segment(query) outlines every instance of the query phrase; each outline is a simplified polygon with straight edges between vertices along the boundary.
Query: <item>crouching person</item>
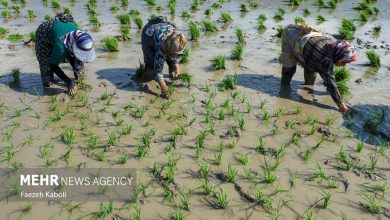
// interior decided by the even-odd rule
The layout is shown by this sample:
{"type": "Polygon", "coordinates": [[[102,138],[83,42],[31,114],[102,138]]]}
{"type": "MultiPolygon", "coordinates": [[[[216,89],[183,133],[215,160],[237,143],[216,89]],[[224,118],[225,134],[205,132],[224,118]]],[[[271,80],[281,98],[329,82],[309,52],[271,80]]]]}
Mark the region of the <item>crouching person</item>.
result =
{"type": "Polygon", "coordinates": [[[181,32],[177,31],[175,25],[165,20],[161,17],[151,19],[143,28],[141,40],[145,66],[149,80],[152,79],[156,80],[159,84],[161,89],[161,96],[168,99],[170,98],[168,89],[163,74],[164,61],[168,63],[169,69],[169,76],[171,80],[175,80],[180,73],[179,60],[187,46],[187,41],[185,36],[181,32]]]}
{"type": "Polygon", "coordinates": [[[60,63],[67,61],[70,63],[73,69],[73,70],[76,81],[83,72],[84,63],[86,63],[94,61],[96,57],[92,38],[88,33],[81,30],[78,27],[74,22],[72,16],[67,14],[59,13],[54,18],[39,25],[36,31],[36,55],[39,63],[43,87],[49,87],[52,85],[54,77],[53,72],[66,84],[68,93],[73,96],[77,90],[77,84],[63,72],[59,66],[60,63]]]}
{"type": "Polygon", "coordinates": [[[296,65],[299,64],[304,67],[304,73],[305,85],[313,85],[315,82],[317,73],[319,73],[329,93],[341,112],[345,112],[349,111],[348,107],[344,103],[337,87],[333,73],[334,65],[339,66],[345,66],[346,64],[356,60],[355,48],[347,41],[343,40],[333,40],[325,36],[313,28],[306,25],[288,25],[284,30],[282,36],[282,53],[280,57],[280,61],[283,65],[281,84],[289,84],[296,71],[296,65]]]}

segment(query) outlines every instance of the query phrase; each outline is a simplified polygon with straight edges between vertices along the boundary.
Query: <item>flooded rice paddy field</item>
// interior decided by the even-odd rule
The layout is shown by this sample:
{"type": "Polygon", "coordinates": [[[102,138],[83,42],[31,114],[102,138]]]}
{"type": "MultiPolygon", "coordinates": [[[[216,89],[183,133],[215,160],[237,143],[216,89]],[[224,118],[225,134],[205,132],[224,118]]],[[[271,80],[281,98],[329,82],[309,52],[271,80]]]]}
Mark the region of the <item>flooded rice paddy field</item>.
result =
{"type": "MultiPolygon", "coordinates": [[[[173,16],[168,8],[168,1],[133,1],[123,7],[124,1],[97,0],[94,9],[101,24],[97,29],[89,20],[91,12],[86,8],[87,1],[17,1],[5,0],[1,6],[2,14],[0,25],[10,31],[0,37],[0,166],[14,169],[37,167],[100,167],[137,168],[137,193],[126,201],[113,201],[111,210],[109,202],[68,203],[42,202],[9,202],[4,197],[0,202],[0,219],[138,219],[138,211],[142,219],[390,219],[389,177],[390,95],[389,82],[390,2],[386,0],[373,1],[368,4],[370,8],[377,6],[379,13],[367,16],[369,21],[361,21],[360,11],[352,9],[359,5],[358,1],[339,1],[334,9],[330,8],[331,3],[311,0],[298,1],[299,6],[294,6],[294,1],[216,1],[177,1],[173,16]],[[277,62],[280,51],[280,40],[277,36],[277,26],[294,23],[299,17],[329,36],[337,35],[343,18],[351,19],[357,26],[352,42],[357,47],[358,61],[347,65],[352,74],[349,81],[350,95],[344,97],[354,114],[341,115],[319,79],[314,86],[303,86],[303,69],[299,67],[290,88],[280,87],[281,65],[277,62]],[[182,72],[190,73],[194,78],[189,88],[179,81],[170,87],[174,90],[172,100],[164,100],[156,96],[160,91],[156,82],[141,83],[132,79],[143,58],[140,41],[140,31],[133,21],[131,25],[131,39],[119,42],[119,52],[109,52],[104,49],[101,41],[105,36],[119,36],[123,27],[115,16],[137,10],[145,24],[151,15],[164,15],[189,37],[188,22],[195,21],[201,29],[200,39],[190,42],[189,62],[182,65],[182,72]],[[53,16],[64,8],[70,9],[79,25],[90,32],[96,41],[97,59],[93,64],[87,64],[85,78],[76,97],[69,97],[60,83],[47,90],[42,88],[34,47],[24,43],[47,15],[53,16]],[[237,43],[235,31],[238,26],[245,34],[243,61],[231,60],[231,52],[237,43]],[[364,52],[373,48],[381,57],[381,67],[371,67],[364,52]],[[226,70],[214,70],[209,61],[218,55],[226,56],[226,70]],[[226,76],[237,76],[236,89],[221,91],[221,84],[226,76]],[[214,32],[206,32],[200,23],[204,20],[213,21],[218,30],[214,32]],[[10,74],[14,68],[20,68],[20,84],[15,84],[10,74]],[[268,18],[263,22],[267,30],[258,31],[258,17],[262,13],[268,18]],[[220,18],[222,12],[229,13],[233,21],[224,24],[220,18]],[[11,42],[8,35],[21,33],[24,40],[11,42]],[[284,15],[282,20],[273,19],[278,10],[284,15]],[[377,24],[382,26],[381,32],[376,34],[372,30],[377,24]],[[16,15],[12,5],[20,5],[20,14],[16,15]],[[36,17],[28,18],[28,9],[35,11],[36,17]],[[181,16],[184,11],[189,12],[189,19],[181,16]],[[244,3],[249,12],[240,12],[244,3]],[[322,15],[326,21],[319,22],[317,16],[322,15]],[[312,13],[304,15],[305,7],[312,13]],[[119,11],[109,10],[116,5],[119,11]],[[54,8],[58,2],[62,8],[54,8]]],[[[67,74],[72,74],[68,64],[63,64],[67,74]]]]}

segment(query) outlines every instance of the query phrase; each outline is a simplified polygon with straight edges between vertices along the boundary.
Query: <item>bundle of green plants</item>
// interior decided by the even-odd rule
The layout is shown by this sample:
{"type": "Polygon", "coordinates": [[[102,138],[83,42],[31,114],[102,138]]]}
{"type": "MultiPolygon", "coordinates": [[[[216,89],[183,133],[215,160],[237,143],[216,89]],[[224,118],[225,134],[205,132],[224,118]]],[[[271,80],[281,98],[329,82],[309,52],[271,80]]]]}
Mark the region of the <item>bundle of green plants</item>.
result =
{"type": "Polygon", "coordinates": [[[52,17],[51,15],[45,15],[44,18],[44,20],[49,21],[53,18],[52,17]]]}
{"type": "Polygon", "coordinates": [[[139,16],[140,14],[139,10],[137,9],[131,9],[129,13],[129,15],[134,16],[139,16]]]}
{"type": "Polygon", "coordinates": [[[350,78],[351,74],[349,70],[345,67],[335,67],[334,70],[334,74],[337,86],[341,94],[342,95],[349,94],[350,89],[349,88],[348,81],[350,78]]]}
{"type": "Polygon", "coordinates": [[[198,40],[198,39],[200,36],[200,30],[196,23],[192,21],[189,22],[189,27],[190,39],[194,41],[198,40]]]}
{"type": "Polygon", "coordinates": [[[152,6],[156,5],[156,1],[154,0],[146,0],[147,4],[152,6]]]}
{"type": "Polygon", "coordinates": [[[367,57],[369,60],[371,66],[375,67],[379,67],[381,66],[381,62],[379,54],[377,54],[374,50],[370,50],[365,52],[367,57]]]}
{"type": "Polygon", "coordinates": [[[8,35],[7,39],[10,41],[15,42],[24,40],[23,39],[23,35],[19,33],[15,33],[17,34],[12,34],[8,35]]]}
{"type": "Polygon", "coordinates": [[[181,16],[183,19],[187,19],[191,17],[190,13],[187,11],[183,11],[181,15],[181,16]]]}
{"type": "Polygon", "coordinates": [[[182,56],[181,57],[180,63],[184,64],[182,63],[188,63],[189,61],[189,53],[190,51],[187,47],[184,51],[182,56]]]}
{"type": "Polygon", "coordinates": [[[233,75],[227,75],[221,83],[220,85],[220,89],[221,91],[230,90],[234,90],[236,87],[238,80],[238,74],[236,73],[233,75]]]}
{"type": "Polygon", "coordinates": [[[360,21],[367,22],[368,21],[368,17],[366,12],[362,11],[364,12],[360,12],[359,15],[360,21]]]}
{"type": "Polygon", "coordinates": [[[276,27],[277,34],[276,35],[279,39],[282,35],[284,30],[283,26],[279,25],[276,27]]]}
{"type": "Polygon", "coordinates": [[[243,59],[243,55],[244,47],[243,43],[239,42],[235,47],[232,52],[232,56],[231,54],[233,60],[241,60],[243,59]]]}
{"type": "Polygon", "coordinates": [[[232,19],[230,14],[225,12],[222,12],[220,17],[223,23],[227,23],[232,21],[234,19],[232,19]]]}
{"type": "Polygon", "coordinates": [[[209,8],[205,10],[205,15],[209,16],[213,14],[213,10],[210,8],[209,8]]]}
{"type": "Polygon", "coordinates": [[[15,68],[11,70],[10,76],[11,78],[10,85],[19,85],[20,83],[20,70],[19,68],[15,68]]]}
{"type": "Polygon", "coordinates": [[[211,21],[204,20],[203,19],[202,24],[205,29],[205,31],[210,32],[217,32],[218,30],[218,29],[215,24],[211,21]]]}
{"type": "Polygon", "coordinates": [[[236,29],[235,27],[235,34],[237,39],[239,43],[245,43],[244,34],[242,30],[243,29],[241,29],[237,27],[236,29]]]}
{"type": "Polygon", "coordinates": [[[370,8],[369,1],[367,2],[368,1],[363,1],[359,3],[358,2],[357,6],[356,6],[352,9],[359,10],[367,10],[365,9],[370,8]]]}
{"type": "Polygon", "coordinates": [[[303,11],[304,15],[307,16],[311,14],[311,12],[308,8],[304,8],[303,11]]]}
{"type": "Polygon", "coordinates": [[[142,29],[143,27],[143,22],[142,18],[138,17],[135,17],[134,19],[134,23],[137,25],[138,29],[142,29]]]}
{"type": "Polygon", "coordinates": [[[30,9],[28,9],[28,18],[31,18],[29,19],[34,18],[36,17],[36,14],[34,10],[30,9]]]}
{"type": "Polygon", "coordinates": [[[381,32],[382,26],[380,25],[375,25],[373,28],[374,32],[377,33],[381,32]]]}
{"type": "Polygon", "coordinates": [[[110,10],[114,13],[115,13],[119,11],[119,7],[116,5],[114,5],[110,7],[110,10]]]}
{"type": "Polygon", "coordinates": [[[342,25],[339,31],[340,36],[344,39],[351,40],[353,39],[354,32],[356,31],[356,26],[351,20],[347,19],[343,19],[342,21],[342,25]]]}
{"type": "Polygon", "coordinates": [[[267,28],[263,21],[259,20],[257,23],[257,30],[261,32],[264,32],[267,28]]]}
{"type": "Polygon", "coordinates": [[[120,36],[118,36],[119,39],[123,41],[129,40],[131,39],[130,32],[130,28],[128,27],[123,28],[121,29],[121,33],[120,36]]]}
{"type": "Polygon", "coordinates": [[[89,22],[95,27],[97,28],[101,26],[101,22],[99,20],[97,16],[90,16],[89,18],[89,22]]]}
{"type": "Polygon", "coordinates": [[[9,30],[3,27],[0,27],[0,36],[3,35],[7,34],[9,31],[9,30]]]}
{"type": "Polygon", "coordinates": [[[284,20],[284,13],[282,13],[278,11],[273,17],[275,20],[279,21],[284,20]]]}
{"type": "Polygon", "coordinates": [[[199,0],[193,0],[193,2],[191,6],[191,9],[194,10],[194,11],[199,9],[199,0]]]}
{"type": "Polygon", "coordinates": [[[179,73],[178,79],[184,83],[185,83],[187,87],[190,87],[191,83],[192,83],[193,77],[191,74],[185,72],[180,74],[179,73]]]}
{"type": "Polygon", "coordinates": [[[295,24],[301,24],[305,23],[305,19],[301,17],[296,17],[294,18],[295,24]]]}
{"type": "Polygon", "coordinates": [[[215,70],[224,69],[226,69],[225,64],[226,59],[223,55],[219,55],[215,57],[211,60],[211,63],[215,70]]]}
{"type": "Polygon", "coordinates": [[[240,12],[245,13],[249,12],[249,11],[246,4],[245,3],[241,3],[240,6],[240,12]]]}
{"type": "Polygon", "coordinates": [[[329,0],[328,3],[329,7],[333,9],[335,9],[337,6],[337,1],[335,0],[329,0]]]}
{"type": "Polygon", "coordinates": [[[59,1],[57,0],[52,0],[51,2],[51,6],[54,8],[61,8],[61,5],[59,1]]]}
{"type": "Polygon", "coordinates": [[[126,25],[130,25],[131,23],[131,18],[129,14],[124,13],[122,14],[117,15],[117,19],[119,20],[121,24],[126,25]]]}
{"type": "Polygon", "coordinates": [[[323,16],[319,14],[318,16],[317,14],[317,20],[318,22],[322,22],[326,21],[325,17],[323,17],[323,16]]]}
{"type": "Polygon", "coordinates": [[[102,39],[103,46],[107,51],[111,52],[115,52],[119,51],[119,46],[118,42],[116,38],[112,36],[107,36],[102,39]]]}

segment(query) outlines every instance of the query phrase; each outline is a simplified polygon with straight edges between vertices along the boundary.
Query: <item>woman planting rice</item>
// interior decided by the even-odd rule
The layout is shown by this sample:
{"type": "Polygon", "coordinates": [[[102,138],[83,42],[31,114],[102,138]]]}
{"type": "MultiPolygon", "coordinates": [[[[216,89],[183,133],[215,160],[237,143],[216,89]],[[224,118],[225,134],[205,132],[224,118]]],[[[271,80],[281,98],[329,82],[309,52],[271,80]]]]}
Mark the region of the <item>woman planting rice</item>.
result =
{"type": "Polygon", "coordinates": [[[39,63],[43,87],[50,87],[53,82],[53,71],[65,83],[68,89],[68,94],[73,95],[77,90],[77,85],[60,69],[59,64],[67,60],[72,66],[76,81],[83,72],[83,63],[86,63],[94,61],[96,57],[92,38],[88,33],[81,31],[73,21],[73,17],[68,14],[59,13],[52,20],[43,22],[36,30],[36,55],[39,63]]]}
{"type": "Polygon", "coordinates": [[[169,67],[169,76],[171,80],[176,79],[180,73],[179,60],[187,46],[187,41],[185,37],[181,32],[177,31],[175,25],[165,20],[161,17],[156,17],[158,18],[151,19],[142,31],[142,38],[141,40],[145,66],[147,73],[149,79],[154,78],[159,84],[161,88],[161,93],[162,97],[169,99],[168,87],[166,86],[163,74],[163,70],[164,62],[166,61],[169,67]]]}
{"type": "Polygon", "coordinates": [[[280,57],[280,61],[283,65],[281,82],[284,84],[289,84],[296,71],[297,62],[304,67],[304,71],[305,85],[314,85],[317,73],[318,72],[323,79],[329,93],[341,112],[345,112],[349,111],[348,107],[343,102],[339,91],[337,87],[333,73],[334,65],[339,66],[345,66],[346,64],[356,60],[355,48],[347,41],[343,40],[337,40],[335,41],[325,36],[316,30],[306,25],[288,25],[284,30],[282,36],[282,54],[280,57]]]}

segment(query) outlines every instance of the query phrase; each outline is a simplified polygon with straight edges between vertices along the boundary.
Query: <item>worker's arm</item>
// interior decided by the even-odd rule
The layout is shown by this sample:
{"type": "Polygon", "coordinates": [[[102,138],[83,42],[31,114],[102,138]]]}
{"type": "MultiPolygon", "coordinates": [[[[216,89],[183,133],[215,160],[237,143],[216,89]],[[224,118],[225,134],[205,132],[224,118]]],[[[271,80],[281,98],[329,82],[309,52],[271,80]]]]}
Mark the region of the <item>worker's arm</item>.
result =
{"type": "Polygon", "coordinates": [[[163,81],[164,77],[163,74],[163,70],[165,59],[165,54],[162,49],[157,49],[154,59],[154,68],[155,80],[157,80],[157,81],[162,79],[163,81]]]}

